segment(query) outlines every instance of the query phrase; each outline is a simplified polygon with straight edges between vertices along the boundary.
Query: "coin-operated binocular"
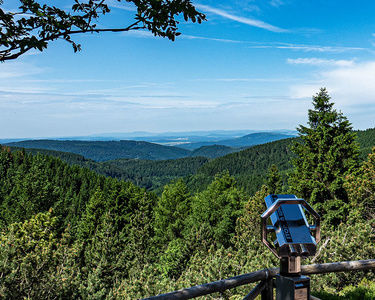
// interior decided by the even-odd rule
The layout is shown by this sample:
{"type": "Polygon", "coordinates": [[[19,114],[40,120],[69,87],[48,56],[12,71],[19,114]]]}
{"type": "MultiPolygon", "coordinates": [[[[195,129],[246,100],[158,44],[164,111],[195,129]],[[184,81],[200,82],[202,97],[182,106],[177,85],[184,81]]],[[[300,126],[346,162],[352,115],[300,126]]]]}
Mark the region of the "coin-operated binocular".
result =
{"type": "Polygon", "coordinates": [[[306,300],[310,299],[310,279],[305,276],[301,276],[301,258],[316,255],[317,244],[320,240],[320,216],[304,199],[300,199],[293,195],[276,195],[272,194],[265,198],[267,209],[261,216],[262,222],[261,237],[264,244],[272,251],[274,255],[280,259],[280,273],[276,277],[276,300],[284,300],[288,299],[293,300],[306,300]],[[309,225],[306,217],[304,211],[309,212],[315,220],[315,225],[309,225]],[[271,243],[268,239],[268,235],[276,236],[276,240],[271,243]],[[266,225],[269,217],[272,225],[266,225]]]}

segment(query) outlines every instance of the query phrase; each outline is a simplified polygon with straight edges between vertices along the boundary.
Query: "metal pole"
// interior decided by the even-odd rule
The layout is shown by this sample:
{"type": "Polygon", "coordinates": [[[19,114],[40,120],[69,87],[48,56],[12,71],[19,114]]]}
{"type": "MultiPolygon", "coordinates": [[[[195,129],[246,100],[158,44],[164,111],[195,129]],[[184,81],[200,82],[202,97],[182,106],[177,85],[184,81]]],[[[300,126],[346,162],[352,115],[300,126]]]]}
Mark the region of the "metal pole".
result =
{"type": "Polygon", "coordinates": [[[270,278],[266,281],[265,288],[262,292],[261,296],[261,300],[273,300],[274,298],[273,284],[273,280],[274,279],[270,278]]]}

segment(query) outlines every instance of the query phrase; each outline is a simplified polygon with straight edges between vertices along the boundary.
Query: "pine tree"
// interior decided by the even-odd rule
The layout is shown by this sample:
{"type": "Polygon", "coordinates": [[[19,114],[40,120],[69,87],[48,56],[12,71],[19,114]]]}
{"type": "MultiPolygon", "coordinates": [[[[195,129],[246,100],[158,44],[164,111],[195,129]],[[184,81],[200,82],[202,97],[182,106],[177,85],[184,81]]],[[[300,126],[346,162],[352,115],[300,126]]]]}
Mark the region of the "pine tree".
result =
{"type": "Polygon", "coordinates": [[[190,212],[190,205],[191,197],[185,183],[181,179],[173,183],[165,186],[162,195],[155,208],[155,222],[154,226],[156,235],[160,242],[168,242],[177,238],[181,238],[185,225],[185,220],[190,212]]]}
{"type": "Polygon", "coordinates": [[[276,165],[273,164],[269,169],[267,176],[267,186],[270,193],[273,194],[281,193],[282,187],[282,182],[280,174],[276,165]]]}
{"type": "Polygon", "coordinates": [[[354,167],[358,166],[359,160],[359,148],[356,141],[356,136],[352,129],[351,124],[344,115],[333,108],[334,103],[330,102],[330,97],[326,89],[322,88],[313,98],[313,109],[308,110],[308,127],[300,125],[298,129],[300,139],[293,145],[292,150],[296,157],[293,159],[294,169],[289,179],[289,182],[292,192],[318,206],[316,206],[320,211],[325,210],[335,211],[345,203],[348,199],[347,195],[343,186],[345,175],[349,173],[354,167]]]}
{"type": "Polygon", "coordinates": [[[231,246],[231,239],[234,235],[236,221],[242,210],[243,205],[245,202],[246,196],[243,191],[237,188],[235,179],[226,172],[217,174],[212,182],[205,191],[202,192],[195,195],[192,200],[192,213],[190,216],[190,224],[193,232],[197,231],[201,231],[201,244],[208,242],[212,244],[222,245],[226,247],[231,246]]]}

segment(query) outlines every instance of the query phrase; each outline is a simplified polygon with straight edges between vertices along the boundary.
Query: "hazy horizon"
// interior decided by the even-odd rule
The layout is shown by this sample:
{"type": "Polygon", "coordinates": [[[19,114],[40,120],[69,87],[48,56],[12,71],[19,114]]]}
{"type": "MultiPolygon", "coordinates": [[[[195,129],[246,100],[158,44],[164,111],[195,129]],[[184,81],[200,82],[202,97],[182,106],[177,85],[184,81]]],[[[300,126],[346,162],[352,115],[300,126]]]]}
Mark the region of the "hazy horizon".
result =
{"type": "Polygon", "coordinates": [[[106,138],[126,136],[131,137],[156,137],[175,136],[177,137],[181,135],[193,136],[196,135],[204,136],[215,133],[222,133],[223,137],[232,135],[236,133],[243,133],[244,135],[253,133],[270,132],[278,132],[280,133],[287,132],[288,134],[294,132],[296,133],[298,131],[291,129],[271,129],[267,130],[245,129],[227,129],[229,130],[221,129],[207,130],[185,131],[169,131],[161,132],[143,131],[121,132],[114,132],[94,133],[86,135],[58,136],[42,136],[4,137],[0,136],[0,140],[15,139],[55,139],[72,138],[76,139],[83,138],[106,138]]]}

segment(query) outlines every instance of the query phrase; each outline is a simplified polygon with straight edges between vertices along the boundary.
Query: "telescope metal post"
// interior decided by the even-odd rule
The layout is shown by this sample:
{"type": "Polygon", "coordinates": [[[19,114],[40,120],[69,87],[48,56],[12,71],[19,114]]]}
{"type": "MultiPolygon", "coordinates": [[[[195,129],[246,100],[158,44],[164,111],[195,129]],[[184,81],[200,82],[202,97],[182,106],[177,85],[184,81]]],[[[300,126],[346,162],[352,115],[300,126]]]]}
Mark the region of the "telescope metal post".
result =
{"type": "MultiPolygon", "coordinates": [[[[280,259],[280,273],[276,275],[275,285],[276,289],[276,300],[310,300],[310,278],[301,275],[301,258],[314,255],[316,251],[316,246],[320,239],[320,217],[306,201],[302,199],[298,199],[295,195],[270,195],[265,198],[267,209],[261,216],[261,226],[262,224],[261,236],[262,242],[272,251],[274,255],[280,259]],[[305,210],[310,213],[315,219],[315,225],[309,225],[303,210],[305,210]],[[276,236],[276,241],[272,244],[267,238],[268,234],[273,232],[276,236]],[[272,225],[267,225],[267,218],[270,218],[272,225]]],[[[273,300],[273,283],[271,280],[267,289],[265,288],[262,293],[262,299],[273,300]]]]}
{"type": "Polygon", "coordinates": [[[274,283],[272,277],[271,279],[266,280],[265,285],[265,287],[261,294],[261,300],[273,300],[274,298],[274,292],[273,294],[274,283]]]}
{"type": "Polygon", "coordinates": [[[310,300],[310,278],[305,276],[301,276],[301,256],[291,256],[289,257],[282,257],[280,261],[280,273],[276,275],[276,279],[275,283],[276,289],[276,300],[310,300]]]}

